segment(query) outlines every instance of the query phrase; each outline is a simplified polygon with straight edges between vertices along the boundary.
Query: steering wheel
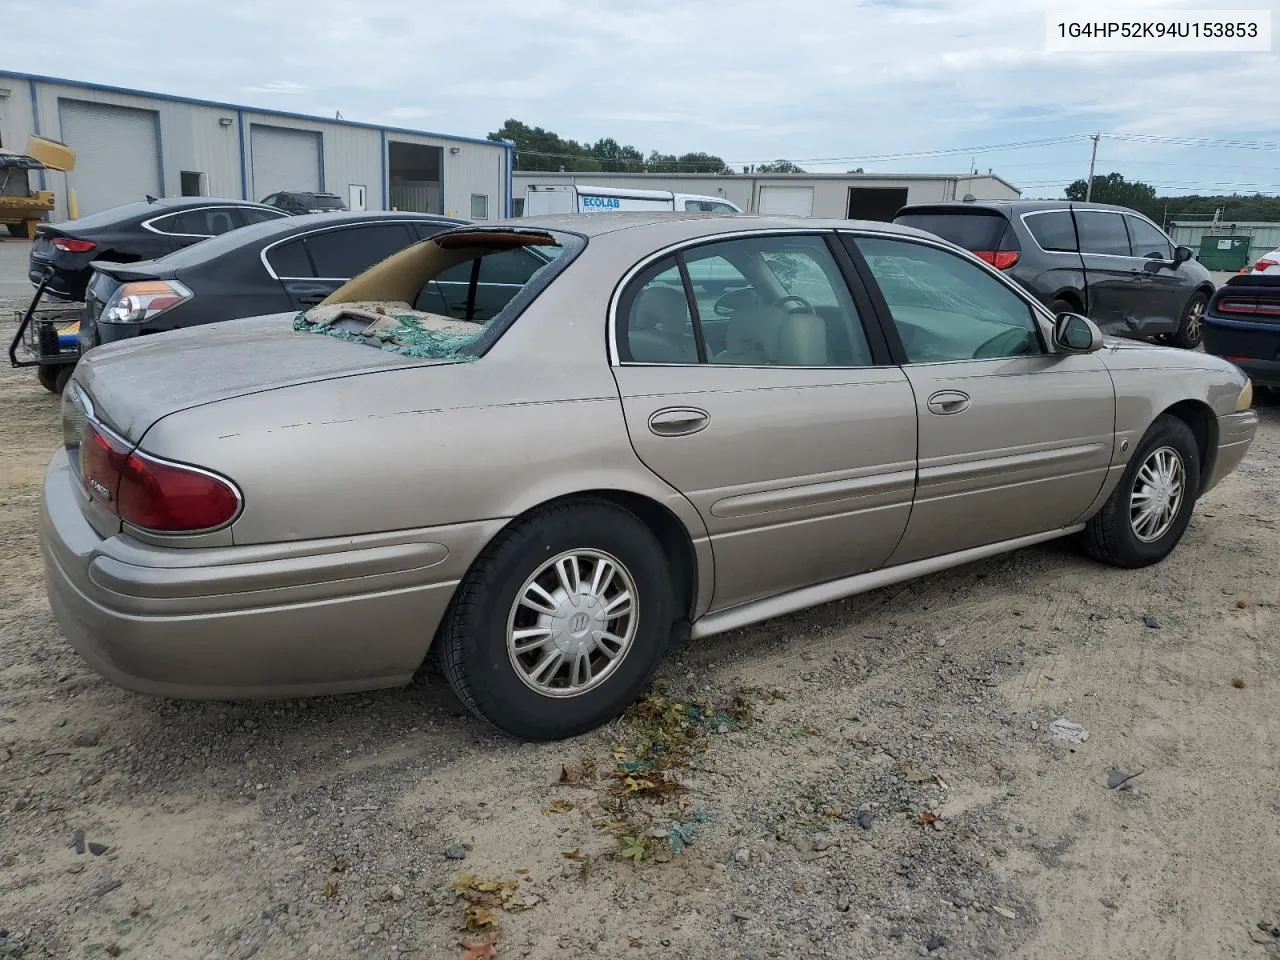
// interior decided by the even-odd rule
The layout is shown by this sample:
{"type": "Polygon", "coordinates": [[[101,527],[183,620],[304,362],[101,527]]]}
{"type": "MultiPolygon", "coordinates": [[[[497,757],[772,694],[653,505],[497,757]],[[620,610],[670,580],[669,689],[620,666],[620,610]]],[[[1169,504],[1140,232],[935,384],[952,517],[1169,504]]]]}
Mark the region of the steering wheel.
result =
{"type": "Polygon", "coordinates": [[[814,313],[813,307],[805,298],[795,295],[788,295],[778,299],[775,303],[776,306],[782,306],[789,301],[798,305],[798,309],[789,309],[788,312],[797,313],[801,312],[814,313]]]}
{"type": "Polygon", "coordinates": [[[713,305],[713,312],[720,317],[730,317],[737,309],[757,302],[758,298],[754,290],[749,287],[740,287],[722,294],[713,305]]]}
{"type": "Polygon", "coordinates": [[[1030,332],[1017,327],[1012,327],[993,337],[979,346],[975,351],[972,359],[1009,357],[1028,354],[1030,332]]]}

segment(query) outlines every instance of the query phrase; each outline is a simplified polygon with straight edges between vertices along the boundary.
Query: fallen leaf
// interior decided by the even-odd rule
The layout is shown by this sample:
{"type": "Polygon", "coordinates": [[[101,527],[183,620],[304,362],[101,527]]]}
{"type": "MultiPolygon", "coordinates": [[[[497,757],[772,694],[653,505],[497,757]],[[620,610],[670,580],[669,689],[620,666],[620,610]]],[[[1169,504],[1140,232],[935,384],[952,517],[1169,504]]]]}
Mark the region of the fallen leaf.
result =
{"type": "Polygon", "coordinates": [[[493,960],[496,956],[496,945],[502,936],[500,931],[494,930],[480,938],[468,938],[461,940],[458,944],[464,949],[458,960],[493,960]]]}
{"type": "Polygon", "coordinates": [[[904,763],[898,766],[899,771],[908,783],[923,783],[928,782],[933,779],[933,775],[927,772],[918,770],[904,763]]]}
{"type": "Polygon", "coordinates": [[[333,898],[338,893],[339,887],[336,881],[331,880],[326,882],[323,891],[324,896],[327,898],[333,898]]]}
{"type": "Polygon", "coordinates": [[[1233,678],[1231,682],[1233,687],[1240,689],[1244,688],[1246,684],[1244,678],[1238,676],[1233,678]]]}
{"type": "Polygon", "coordinates": [[[792,889],[794,892],[802,894],[806,892],[805,884],[802,881],[798,881],[792,885],[792,889]]]}
{"type": "Polygon", "coordinates": [[[928,810],[923,810],[919,812],[918,811],[916,819],[920,825],[928,825],[938,820],[937,814],[928,810]]]}
{"type": "Polygon", "coordinates": [[[641,835],[621,838],[621,848],[619,854],[623,859],[631,859],[637,866],[645,855],[648,845],[648,838],[641,835]]]}
{"type": "Polygon", "coordinates": [[[1248,606],[1245,600],[1241,599],[1242,600],[1237,600],[1236,605],[1237,609],[1244,609],[1248,606]]]}
{"type": "Polygon", "coordinates": [[[586,761],[579,764],[562,765],[561,773],[559,779],[559,783],[570,785],[580,785],[595,779],[596,769],[594,762],[586,761]]]}
{"type": "Polygon", "coordinates": [[[580,854],[579,848],[567,851],[562,851],[561,856],[567,859],[578,859],[580,854]]]}
{"type": "Polygon", "coordinates": [[[338,873],[342,873],[346,871],[348,867],[348,863],[344,856],[337,856],[332,867],[332,872],[338,873]]]}
{"type": "Polygon", "coordinates": [[[478,930],[487,927],[494,927],[498,925],[499,921],[497,914],[489,907],[478,904],[470,904],[466,909],[464,916],[466,929],[471,930],[478,930]]]}
{"type": "Polygon", "coordinates": [[[541,811],[545,814],[565,814],[574,810],[574,804],[565,800],[557,800],[541,811]]]}
{"type": "Polygon", "coordinates": [[[514,872],[521,875],[528,874],[530,871],[526,868],[517,868],[514,872]]]}

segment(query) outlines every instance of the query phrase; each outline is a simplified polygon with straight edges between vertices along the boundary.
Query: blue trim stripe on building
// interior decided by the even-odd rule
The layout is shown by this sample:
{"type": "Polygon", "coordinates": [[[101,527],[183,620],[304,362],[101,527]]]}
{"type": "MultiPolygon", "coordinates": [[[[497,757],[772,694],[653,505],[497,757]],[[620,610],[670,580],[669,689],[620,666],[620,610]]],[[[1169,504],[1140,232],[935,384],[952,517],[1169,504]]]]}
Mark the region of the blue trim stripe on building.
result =
{"type": "Polygon", "coordinates": [[[157,154],[156,159],[159,176],[159,197],[167,196],[165,180],[164,161],[165,154],[163,140],[163,126],[158,112],[153,112],[155,121],[157,154]]]}
{"type": "Polygon", "coordinates": [[[318,141],[319,181],[319,190],[324,193],[327,189],[326,185],[325,164],[324,135],[322,131],[317,132],[318,141]]]}
{"type": "Polygon", "coordinates": [[[358,128],[429,137],[459,142],[494,145],[493,141],[484,138],[440,133],[409,128],[381,126],[377,124],[296,113],[175,95],[53,77],[0,70],[0,77],[29,80],[34,101],[36,83],[46,83],[82,89],[237,111],[242,110],[257,114],[358,128]]]}
{"type": "MultiPolygon", "coordinates": [[[[34,133],[38,136],[42,135],[37,88],[35,78],[28,78],[33,120],[34,133]]],[[[41,169],[38,173],[39,188],[42,190],[47,190],[45,170],[41,169]]]]}
{"type": "Polygon", "coordinates": [[[242,110],[237,110],[240,165],[241,195],[243,200],[250,200],[248,182],[248,160],[245,147],[245,132],[244,115],[242,110]]]}
{"type": "Polygon", "coordinates": [[[386,131],[382,129],[380,138],[381,156],[381,179],[382,209],[385,211],[390,209],[389,194],[389,164],[386,131]]]}
{"type": "Polygon", "coordinates": [[[511,141],[505,141],[508,147],[505,154],[506,176],[506,202],[505,215],[508,219],[513,216],[514,208],[513,186],[514,154],[515,144],[511,141]]]}

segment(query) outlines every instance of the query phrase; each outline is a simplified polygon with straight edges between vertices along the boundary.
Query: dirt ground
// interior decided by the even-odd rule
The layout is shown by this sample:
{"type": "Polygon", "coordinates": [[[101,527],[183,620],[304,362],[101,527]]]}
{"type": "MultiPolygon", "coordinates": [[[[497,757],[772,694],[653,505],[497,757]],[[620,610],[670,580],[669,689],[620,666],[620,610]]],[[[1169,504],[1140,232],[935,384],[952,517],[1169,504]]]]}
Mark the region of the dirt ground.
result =
{"type": "MultiPolygon", "coordinates": [[[[157,701],[121,691],[92,674],[62,639],[44,598],[36,539],[40,474],[59,440],[58,400],[6,363],[0,374],[0,957],[129,957],[162,960],[320,957],[433,958],[533,957],[832,958],[1280,958],[1263,926],[1280,923],[1280,665],[1275,606],[1280,600],[1280,408],[1264,407],[1259,439],[1242,468],[1201,502],[1182,546],[1162,566],[1128,573],[1100,567],[1061,543],[1024,551],[684,647],[669,657],[649,713],[568,743],[528,746],[497,736],[463,713],[436,673],[407,689],[298,702],[219,704],[157,701]],[[1084,726],[1088,741],[1071,745],[1050,732],[1059,717],[1084,726]],[[670,748],[671,768],[656,778],[643,759],[670,748]],[[1138,776],[1108,789],[1110,767],[1138,776]]],[[[0,243],[0,270],[17,270],[26,248],[0,243]]]]}

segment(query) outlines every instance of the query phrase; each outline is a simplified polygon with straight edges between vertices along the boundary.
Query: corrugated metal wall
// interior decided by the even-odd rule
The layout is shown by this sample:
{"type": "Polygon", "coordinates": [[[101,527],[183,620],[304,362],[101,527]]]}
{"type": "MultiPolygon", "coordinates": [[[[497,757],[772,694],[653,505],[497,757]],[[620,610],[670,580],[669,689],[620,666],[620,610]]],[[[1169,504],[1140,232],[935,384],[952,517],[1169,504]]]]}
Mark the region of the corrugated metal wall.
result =
{"type": "Polygon", "coordinates": [[[812,216],[822,218],[845,218],[848,207],[848,191],[850,187],[908,188],[907,203],[923,203],[962,198],[968,192],[981,199],[1018,199],[1019,193],[997,178],[986,175],[944,178],[878,177],[867,175],[845,177],[785,175],[672,175],[585,173],[516,173],[514,177],[514,195],[523,198],[527,184],[577,183],[618,188],[649,189],[723,197],[750,213],[760,211],[760,187],[771,185],[810,188],[813,193],[812,216]]]}
{"type": "Polygon", "coordinates": [[[1242,222],[1231,224],[1217,224],[1175,221],[1169,225],[1169,234],[1176,244],[1189,246],[1198,253],[1202,239],[1205,235],[1228,236],[1247,236],[1251,238],[1249,257],[1253,259],[1280,247],[1280,222],[1242,222]]]}
{"type": "MultiPolygon", "coordinates": [[[[350,184],[365,186],[367,210],[384,209],[388,192],[385,138],[443,147],[443,212],[468,217],[472,193],[486,195],[491,220],[502,216],[507,202],[507,150],[506,145],[290,116],[229,105],[199,103],[141,92],[116,90],[0,72],[0,90],[8,90],[8,96],[0,96],[0,136],[7,148],[21,149],[32,132],[62,140],[59,119],[59,98],[153,110],[158,118],[163,190],[168,197],[181,195],[181,171],[203,172],[208,196],[261,199],[252,182],[249,134],[252,123],[316,132],[322,136],[322,187],[348,200],[350,184]]],[[[54,220],[68,217],[66,176],[48,171],[44,179],[58,197],[54,220]]],[[[68,144],[79,152],[95,150],[94,144],[68,144]]]]}

